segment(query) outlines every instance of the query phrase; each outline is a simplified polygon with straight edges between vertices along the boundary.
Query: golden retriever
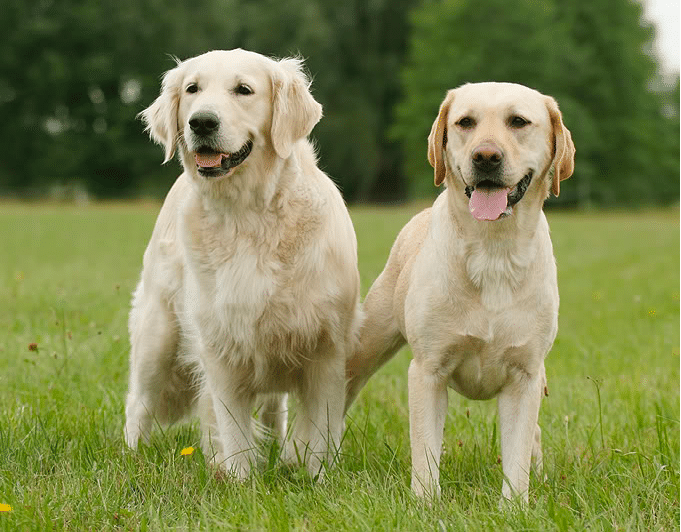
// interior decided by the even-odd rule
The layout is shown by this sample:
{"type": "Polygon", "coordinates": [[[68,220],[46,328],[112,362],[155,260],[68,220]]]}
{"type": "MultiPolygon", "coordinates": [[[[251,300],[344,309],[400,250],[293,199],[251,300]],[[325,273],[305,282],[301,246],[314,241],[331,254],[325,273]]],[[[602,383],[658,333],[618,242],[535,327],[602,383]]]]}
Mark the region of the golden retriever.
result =
{"type": "Polygon", "coordinates": [[[129,390],[126,403],[126,443],[132,448],[148,436],[154,422],[169,423],[197,410],[201,423],[203,452],[227,472],[241,479],[247,476],[256,460],[257,432],[252,415],[257,401],[261,401],[260,424],[283,440],[287,431],[287,391],[295,392],[300,400],[294,432],[286,447],[285,459],[301,459],[312,475],[322,474],[334,461],[342,434],[346,360],[355,348],[361,316],[355,232],[338,188],[317,166],[315,154],[307,136],[321,117],[321,105],[313,99],[299,59],[274,60],[252,52],[238,50],[210,52],[182,62],[164,75],[161,94],[141,115],[153,140],[163,145],[167,162],[177,151],[184,169],[166,197],[144,256],[142,275],[133,298],[129,321],[131,344],[129,390]]]}
{"type": "Polygon", "coordinates": [[[434,168],[435,184],[447,183],[432,207],[415,216],[399,234],[384,269],[371,288],[364,302],[365,321],[360,332],[360,348],[347,363],[348,387],[346,410],[370,376],[407,341],[413,350],[408,376],[413,491],[422,497],[439,495],[439,466],[449,386],[468,398],[482,400],[497,396],[504,479],[502,494],[506,499],[516,495],[527,501],[531,456],[540,470],[542,460],[538,414],[545,383],[544,360],[557,334],[559,303],[555,262],[547,223],[542,207],[551,189],[558,196],[560,180],[570,177],[574,167],[574,145],[554,99],[526,87],[507,83],[468,84],[448,92],[428,138],[428,159],[434,168]]]}

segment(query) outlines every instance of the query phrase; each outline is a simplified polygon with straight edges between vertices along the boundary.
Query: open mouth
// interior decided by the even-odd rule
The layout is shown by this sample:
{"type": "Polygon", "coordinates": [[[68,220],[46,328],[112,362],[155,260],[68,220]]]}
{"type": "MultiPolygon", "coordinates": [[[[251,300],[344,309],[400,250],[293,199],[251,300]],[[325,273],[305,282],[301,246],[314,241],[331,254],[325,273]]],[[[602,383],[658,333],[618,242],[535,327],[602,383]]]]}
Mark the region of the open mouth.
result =
{"type": "Polygon", "coordinates": [[[465,193],[469,198],[469,209],[474,218],[481,220],[493,221],[512,214],[512,207],[522,199],[530,183],[533,176],[533,171],[529,170],[527,174],[513,187],[504,187],[490,180],[483,180],[475,186],[466,186],[465,193]]]}
{"type": "Polygon", "coordinates": [[[204,176],[211,178],[225,176],[232,173],[236,167],[243,163],[246,158],[250,155],[253,145],[252,141],[248,140],[245,145],[236,152],[230,153],[219,152],[207,147],[201,147],[195,153],[195,161],[199,173],[204,176]]]}

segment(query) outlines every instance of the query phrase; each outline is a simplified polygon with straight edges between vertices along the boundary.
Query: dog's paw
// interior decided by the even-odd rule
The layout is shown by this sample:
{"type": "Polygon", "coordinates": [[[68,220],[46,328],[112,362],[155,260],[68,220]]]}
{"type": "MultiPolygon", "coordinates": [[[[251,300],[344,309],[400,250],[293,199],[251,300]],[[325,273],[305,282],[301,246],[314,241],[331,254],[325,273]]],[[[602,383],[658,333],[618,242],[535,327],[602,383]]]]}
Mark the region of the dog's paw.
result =
{"type": "Polygon", "coordinates": [[[145,443],[148,439],[148,435],[145,435],[140,428],[139,423],[132,422],[128,422],[125,427],[124,434],[124,438],[127,445],[132,451],[137,450],[140,440],[145,443]]]}
{"type": "Polygon", "coordinates": [[[441,489],[439,483],[433,481],[429,482],[423,482],[418,479],[414,478],[412,480],[411,487],[412,493],[416,496],[425,500],[431,500],[438,499],[441,494],[441,489]]]}

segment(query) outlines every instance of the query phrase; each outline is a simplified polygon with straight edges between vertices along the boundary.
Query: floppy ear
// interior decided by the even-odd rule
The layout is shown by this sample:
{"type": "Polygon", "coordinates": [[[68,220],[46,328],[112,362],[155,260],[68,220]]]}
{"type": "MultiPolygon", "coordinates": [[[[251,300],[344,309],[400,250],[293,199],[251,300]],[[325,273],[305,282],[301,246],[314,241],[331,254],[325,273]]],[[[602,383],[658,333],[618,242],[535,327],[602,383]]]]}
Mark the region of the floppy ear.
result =
{"type": "Polygon", "coordinates": [[[557,103],[552,97],[546,96],[546,103],[552,127],[553,135],[553,143],[554,153],[553,158],[554,172],[551,190],[555,196],[559,196],[560,185],[560,181],[568,178],[573,174],[574,168],[574,163],[575,147],[570,132],[563,123],[562,116],[557,103]]]}
{"type": "Polygon", "coordinates": [[[452,88],[447,94],[441,106],[437,117],[432,126],[428,139],[428,158],[429,162],[434,169],[434,182],[436,186],[440,186],[445,179],[446,171],[444,156],[444,152],[447,141],[447,123],[449,110],[454,98],[454,91],[452,88]]]}
{"type": "Polygon", "coordinates": [[[180,95],[180,85],[182,77],[179,66],[167,72],[164,76],[160,95],[150,106],[138,115],[146,125],[145,129],[153,140],[165,148],[165,163],[171,160],[175,152],[179,132],[178,121],[178,115],[180,95]]]}
{"type": "Polygon", "coordinates": [[[322,107],[312,96],[309,90],[310,83],[302,69],[302,61],[298,59],[288,58],[276,62],[277,67],[272,75],[273,93],[273,104],[271,134],[272,144],[278,156],[282,158],[289,158],[294,143],[308,135],[321,118],[322,114],[322,107]]]}

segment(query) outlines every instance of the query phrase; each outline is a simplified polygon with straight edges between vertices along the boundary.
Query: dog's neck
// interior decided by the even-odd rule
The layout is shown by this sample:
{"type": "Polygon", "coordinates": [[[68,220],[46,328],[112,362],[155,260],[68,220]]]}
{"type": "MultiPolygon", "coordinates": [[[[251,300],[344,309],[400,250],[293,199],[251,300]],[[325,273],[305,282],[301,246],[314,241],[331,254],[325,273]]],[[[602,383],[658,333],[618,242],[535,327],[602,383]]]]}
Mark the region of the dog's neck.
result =
{"type": "Polygon", "coordinates": [[[194,189],[193,208],[198,210],[196,218],[220,231],[227,231],[233,239],[242,238],[259,242],[270,242],[274,247],[285,236],[290,220],[292,205],[299,209],[307,197],[304,185],[300,180],[301,168],[316,162],[316,157],[312,147],[306,140],[300,142],[287,159],[275,157],[257,167],[253,166],[218,182],[207,181],[199,176],[189,177],[194,189]]]}
{"type": "Polygon", "coordinates": [[[541,205],[516,205],[513,214],[497,221],[478,221],[468,212],[468,204],[466,196],[454,189],[448,189],[448,209],[450,218],[456,230],[458,244],[456,248],[460,263],[464,265],[465,272],[475,290],[479,292],[483,305],[488,308],[502,308],[511,304],[515,293],[523,286],[537,257],[541,205]]]}
{"type": "Polygon", "coordinates": [[[260,216],[277,211],[277,207],[297,174],[296,170],[300,164],[298,154],[295,149],[289,158],[282,159],[272,154],[269,158],[264,154],[260,157],[253,157],[246,167],[229,177],[213,181],[207,180],[198,175],[191,175],[195,170],[185,170],[190,176],[204,212],[219,217],[227,216],[236,220],[250,217],[253,215],[260,216]]]}
{"type": "Polygon", "coordinates": [[[258,161],[254,161],[247,167],[226,178],[215,181],[208,181],[196,175],[194,181],[204,209],[219,214],[231,214],[237,216],[253,212],[263,212],[268,210],[275,197],[280,184],[281,169],[286,162],[281,160],[271,160],[269,164],[258,161]],[[266,175],[276,176],[272,179],[263,179],[266,175]]]}

